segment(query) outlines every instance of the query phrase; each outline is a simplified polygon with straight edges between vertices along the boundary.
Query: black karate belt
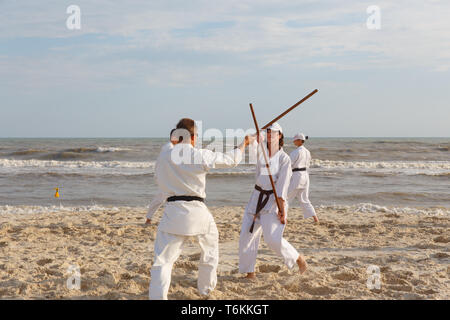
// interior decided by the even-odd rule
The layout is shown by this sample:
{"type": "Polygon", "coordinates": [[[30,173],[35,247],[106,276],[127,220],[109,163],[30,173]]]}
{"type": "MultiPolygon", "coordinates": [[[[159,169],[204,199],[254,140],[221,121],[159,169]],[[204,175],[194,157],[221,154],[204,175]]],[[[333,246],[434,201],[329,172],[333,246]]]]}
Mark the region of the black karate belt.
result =
{"type": "Polygon", "coordinates": [[[172,196],[167,198],[167,202],[182,201],[199,201],[204,202],[205,200],[205,199],[200,197],[194,196],[172,196]]]}
{"type": "Polygon", "coordinates": [[[249,231],[251,233],[253,233],[254,226],[256,218],[259,213],[266,205],[269,199],[271,194],[273,194],[273,190],[264,190],[260,187],[257,185],[255,185],[255,189],[260,192],[257,203],[256,210],[254,217],[254,219],[249,231]]]}
{"type": "Polygon", "coordinates": [[[291,171],[295,172],[298,171],[305,171],[308,169],[306,168],[295,168],[291,171]]]}

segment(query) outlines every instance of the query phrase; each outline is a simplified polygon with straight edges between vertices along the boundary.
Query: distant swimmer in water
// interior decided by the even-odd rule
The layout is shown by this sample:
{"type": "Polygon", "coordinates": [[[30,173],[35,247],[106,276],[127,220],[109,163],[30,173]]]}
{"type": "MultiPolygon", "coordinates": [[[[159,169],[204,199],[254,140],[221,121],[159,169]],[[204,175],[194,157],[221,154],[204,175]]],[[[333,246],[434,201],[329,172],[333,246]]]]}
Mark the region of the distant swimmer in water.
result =
{"type": "Polygon", "coordinates": [[[296,198],[300,201],[300,206],[303,212],[304,218],[313,217],[315,224],[319,222],[316,212],[309,199],[309,174],[307,170],[309,168],[311,159],[310,151],[304,147],[304,142],[309,138],[302,133],[299,133],[294,136],[293,143],[297,148],[293,151],[290,154],[292,169],[292,176],[288,191],[288,201],[291,202],[296,198]]]}

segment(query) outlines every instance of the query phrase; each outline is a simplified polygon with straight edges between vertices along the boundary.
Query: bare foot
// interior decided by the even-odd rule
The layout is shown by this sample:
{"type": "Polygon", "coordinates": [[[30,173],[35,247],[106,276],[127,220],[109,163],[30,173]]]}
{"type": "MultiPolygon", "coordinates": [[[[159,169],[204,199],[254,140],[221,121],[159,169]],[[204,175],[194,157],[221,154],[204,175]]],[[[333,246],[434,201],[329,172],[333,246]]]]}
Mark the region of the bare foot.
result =
{"type": "Polygon", "coordinates": [[[245,278],[250,279],[256,279],[256,275],[255,272],[250,272],[249,274],[248,272],[245,278]]]}
{"type": "Polygon", "coordinates": [[[308,266],[306,260],[301,256],[299,256],[298,260],[297,258],[297,263],[299,267],[300,274],[302,274],[307,270],[308,266]]]}
{"type": "Polygon", "coordinates": [[[314,221],[315,223],[319,223],[319,220],[317,216],[313,216],[314,221]]]}

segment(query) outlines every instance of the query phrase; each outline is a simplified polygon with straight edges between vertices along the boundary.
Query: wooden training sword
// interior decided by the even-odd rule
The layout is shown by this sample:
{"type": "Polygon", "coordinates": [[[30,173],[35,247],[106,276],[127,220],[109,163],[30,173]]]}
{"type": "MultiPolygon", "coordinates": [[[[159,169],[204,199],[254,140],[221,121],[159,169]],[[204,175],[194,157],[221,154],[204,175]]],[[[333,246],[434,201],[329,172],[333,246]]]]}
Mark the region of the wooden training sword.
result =
{"type": "Polygon", "coordinates": [[[262,130],[266,129],[275,122],[277,121],[295,108],[308,99],[313,95],[319,91],[316,89],[313,91],[298,102],[292,106],[288,109],[273,120],[260,129],[262,129],[262,130]]]}

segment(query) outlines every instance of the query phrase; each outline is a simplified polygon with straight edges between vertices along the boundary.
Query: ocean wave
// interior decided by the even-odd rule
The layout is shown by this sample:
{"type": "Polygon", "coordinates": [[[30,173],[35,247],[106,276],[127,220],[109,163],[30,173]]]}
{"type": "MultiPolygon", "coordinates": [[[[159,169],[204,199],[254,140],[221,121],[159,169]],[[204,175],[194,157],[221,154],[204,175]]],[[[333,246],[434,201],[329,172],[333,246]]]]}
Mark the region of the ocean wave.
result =
{"type": "Polygon", "coordinates": [[[70,160],[81,159],[85,159],[89,157],[89,155],[85,153],[67,152],[60,152],[56,153],[53,153],[47,154],[37,157],[40,160],[70,160]]]}
{"type": "Polygon", "coordinates": [[[30,155],[38,153],[42,153],[46,151],[43,150],[35,149],[29,149],[25,150],[22,150],[13,152],[8,155],[13,156],[23,156],[30,155]]]}
{"type": "MultiPolygon", "coordinates": [[[[379,161],[375,162],[357,161],[339,161],[314,159],[311,164],[311,168],[310,172],[315,175],[325,175],[331,172],[349,171],[368,176],[379,177],[383,177],[396,174],[407,175],[446,176],[450,175],[450,161],[379,161]]],[[[83,172],[83,170],[98,170],[111,169],[117,174],[129,174],[133,168],[136,174],[140,173],[139,171],[145,170],[154,173],[155,161],[142,162],[130,161],[109,161],[51,160],[26,159],[21,160],[17,159],[0,159],[0,168],[8,171],[11,173],[31,172],[34,168],[43,169],[52,172],[56,171],[79,172],[83,172]]],[[[254,165],[242,164],[235,168],[222,170],[213,170],[209,172],[209,176],[218,176],[245,175],[254,174],[254,165]]],[[[100,174],[108,174],[107,171],[100,174]]]]}
{"type": "Polygon", "coordinates": [[[326,210],[341,211],[341,212],[350,213],[354,212],[359,213],[379,213],[402,214],[416,214],[420,215],[441,216],[450,216],[450,209],[441,207],[437,208],[426,208],[404,207],[395,207],[383,206],[370,203],[359,203],[361,204],[349,205],[322,205],[316,206],[316,209],[326,210]]]}
{"type": "Polygon", "coordinates": [[[326,160],[312,159],[311,168],[322,169],[336,169],[343,170],[347,169],[388,172],[394,173],[415,174],[413,175],[420,174],[435,175],[448,174],[450,171],[450,161],[377,161],[371,162],[367,161],[340,161],[326,160]]]}
{"type": "Polygon", "coordinates": [[[133,149],[120,147],[102,146],[95,146],[93,147],[84,147],[70,148],[61,150],[43,149],[29,149],[19,150],[12,152],[7,155],[11,156],[16,157],[40,154],[46,155],[46,156],[51,158],[54,155],[55,159],[69,157],[76,157],[76,154],[81,155],[81,154],[98,153],[104,153],[121,152],[130,151],[133,149]]]}
{"type": "Polygon", "coordinates": [[[65,168],[69,169],[78,168],[94,169],[115,168],[122,168],[145,169],[154,168],[155,163],[154,161],[144,162],[112,161],[67,161],[45,160],[38,160],[34,159],[26,160],[4,159],[0,159],[0,168],[65,168]]]}
{"type": "Polygon", "coordinates": [[[129,151],[133,150],[128,148],[112,147],[103,147],[101,146],[96,148],[95,152],[104,153],[113,152],[117,152],[129,151]]]}
{"type": "Polygon", "coordinates": [[[69,212],[79,212],[106,211],[118,212],[120,209],[116,207],[106,207],[95,205],[74,207],[54,206],[25,206],[27,205],[19,206],[13,206],[5,205],[0,207],[0,214],[37,214],[46,213],[69,212]]]}
{"type": "Polygon", "coordinates": [[[73,169],[65,170],[58,170],[58,169],[51,171],[37,172],[24,169],[18,172],[11,174],[17,179],[27,179],[54,178],[77,179],[100,178],[98,177],[107,178],[126,178],[135,179],[136,177],[141,178],[152,178],[155,174],[152,172],[144,172],[141,170],[129,170],[125,172],[123,170],[107,169],[97,170],[93,171],[89,170],[77,170],[73,169]]]}
{"type": "Polygon", "coordinates": [[[108,147],[98,147],[94,148],[83,148],[67,149],[63,151],[53,152],[42,155],[36,159],[43,160],[70,160],[83,159],[88,158],[95,154],[103,153],[118,152],[123,152],[131,149],[122,148],[108,147]]]}
{"type": "Polygon", "coordinates": [[[84,153],[89,153],[94,152],[101,153],[114,152],[129,151],[132,149],[127,148],[113,147],[101,146],[97,147],[83,148],[85,147],[78,148],[74,148],[63,150],[65,152],[84,153]]]}

